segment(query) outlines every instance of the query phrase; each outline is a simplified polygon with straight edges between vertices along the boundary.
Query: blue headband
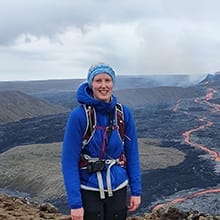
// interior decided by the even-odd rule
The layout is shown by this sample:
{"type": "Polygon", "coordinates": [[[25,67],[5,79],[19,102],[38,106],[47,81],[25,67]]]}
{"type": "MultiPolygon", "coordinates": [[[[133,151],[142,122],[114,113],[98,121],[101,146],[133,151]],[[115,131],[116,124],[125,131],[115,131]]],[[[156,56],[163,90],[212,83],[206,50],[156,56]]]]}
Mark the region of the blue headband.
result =
{"type": "Polygon", "coordinates": [[[88,72],[87,80],[90,88],[92,85],[92,81],[95,76],[99,74],[104,73],[108,74],[112,79],[114,85],[115,81],[115,73],[113,69],[111,67],[107,65],[102,63],[103,64],[98,64],[91,67],[90,68],[88,72]]]}

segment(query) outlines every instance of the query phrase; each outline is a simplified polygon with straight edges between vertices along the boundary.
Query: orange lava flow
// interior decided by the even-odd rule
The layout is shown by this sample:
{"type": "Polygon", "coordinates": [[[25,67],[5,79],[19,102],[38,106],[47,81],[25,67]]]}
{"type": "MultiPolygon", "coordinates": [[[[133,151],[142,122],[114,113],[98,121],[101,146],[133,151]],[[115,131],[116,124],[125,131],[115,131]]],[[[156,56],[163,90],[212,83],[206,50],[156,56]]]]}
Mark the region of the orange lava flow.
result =
{"type": "MultiPolygon", "coordinates": [[[[187,131],[183,133],[184,139],[185,142],[193,147],[200,149],[210,154],[216,161],[220,161],[220,157],[219,153],[207,147],[200,144],[195,143],[191,142],[190,137],[191,133],[197,131],[202,130],[200,129],[204,129],[209,126],[213,125],[213,122],[207,121],[208,122],[204,125],[202,125],[197,128],[192,129],[187,131]]],[[[199,120],[203,121],[206,119],[203,118],[199,120]]]]}
{"type": "Polygon", "coordinates": [[[220,105],[218,104],[207,102],[212,99],[213,99],[214,93],[216,93],[216,90],[212,89],[214,88],[210,88],[209,87],[208,92],[204,98],[204,103],[210,106],[214,109],[215,112],[220,112],[220,105]]]}
{"type": "MultiPolygon", "coordinates": [[[[214,160],[220,162],[220,157],[219,153],[213,150],[206,146],[197,143],[193,143],[190,138],[190,137],[192,133],[206,128],[213,125],[214,123],[210,121],[208,121],[205,117],[198,119],[203,122],[204,122],[204,124],[199,126],[199,127],[191,129],[187,131],[183,132],[184,141],[193,147],[197,148],[206,152],[210,154],[212,158],[216,159],[214,160]]],[[[217,189],[208,189],[199,191],[186,196],[180,197],[167,202],[156,205],[153,208],[153,210],[160,208],[166,205],[169,205],[179,203],[191,198],[205,194],[210,193],[220,193],[220,188],[215,188],[217,189]]],[[[204,104],[211,107],[212,108],[214,112],[220,112],[220,105],[218,104],[213,103],[209,102],[213,98],[214,94],[216,91],[212,88],[208,88],[208,92],[207,92],[206,96],[201,98],[197,97],[193,100],[197,103],[199,103],[204,104]]],[[[173,111],[177,111],[180,105],[180,101],[178,99],[178,101],[173,109],[173,111]]]]}
{"type": "MultiPolygon", "coordinates": [[[[207,122],[205,118],[201,118],[198,120],[202,121],[206,121],[206,124],[202,125],[197,128],[196,128],[186,131],[183,133],[184,139],[185,142],[193,147],[200,149],[210,154],[215,160],[219,162],[220,161],[220,157],[219,153],[211,149],[206,146],[201,145],[196,143],[191,142],[190,137],[191,133],[194,132],[204,129],[209,126],[212,126],[214,122],[208,121],[207,122]]],[[[218,104],[214,104],[209,102],[209,100],[213,99],[213,95],[217,91],[212,88],[208,88],[208,92],[207,92],[206,96],[201,99],[200,100],[197,96],[194,101],[198,103],[201,102],[205,103],[206,105],[211,106],[214,110],[215,112],[219,112],[220,110],[220,105],[218,104]]]]}
{"type": "Polygon", "coordinates": [[[169,205],[179,203],[184,201],[188,199],[191,199],[197,196],[200,196],[204,194],[213,193],[220,193],[220,188],[215,188],[217,189],[212,189],[202,190],[191,194],[183,197],[174,199],[171,201],[165,203],[159,204],[153,207],[153,211],[154,210],[158,209],[166,205],[169,205]]]}

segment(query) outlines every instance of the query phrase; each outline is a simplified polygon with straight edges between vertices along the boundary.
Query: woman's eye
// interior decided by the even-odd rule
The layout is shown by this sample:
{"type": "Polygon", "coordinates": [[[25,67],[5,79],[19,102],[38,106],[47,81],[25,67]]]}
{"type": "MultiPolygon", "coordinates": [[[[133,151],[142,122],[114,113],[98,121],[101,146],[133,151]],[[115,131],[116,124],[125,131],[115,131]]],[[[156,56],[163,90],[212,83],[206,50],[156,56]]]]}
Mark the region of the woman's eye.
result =
{"type": "Polygon", "coordinates": [[[97,80],[94,81],[96,82],[101,82],[102,80],[101,79],[97,79],[97,80]]]}
{"type": "Polygon", "coordinates": [[[105,82],[108,83],[112,81],[111,79],[94,79],[94,82],[99,83],[105,82]]]}

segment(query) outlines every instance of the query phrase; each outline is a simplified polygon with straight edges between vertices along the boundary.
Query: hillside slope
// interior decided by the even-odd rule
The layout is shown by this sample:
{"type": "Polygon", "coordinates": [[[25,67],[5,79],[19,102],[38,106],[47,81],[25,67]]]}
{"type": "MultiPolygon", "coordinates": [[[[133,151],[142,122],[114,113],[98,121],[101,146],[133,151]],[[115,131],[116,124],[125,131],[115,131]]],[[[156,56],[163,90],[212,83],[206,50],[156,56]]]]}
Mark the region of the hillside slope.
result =
{"type": "Polygon", "coordinates": [[[68,110],[62,106],[52,104],[48,102],[31,96],[18,91],[0,91],[0,101],[1,105],[0,112],[0,124],[3,123],[18,121],[25,118],[30,118],[38,116],[50,115],[65,112],[69,111],[68,110]]]}
{"type": "MultiPolygon", "coordinates": [[[[61,153],[62,143],[51,143],[49,144],[38,144],[22,146],[19,146],[0,154],[0,166],[1,168],[0,173],[1,179],[0,188],[5,188],[12,190],[16,190],[29,193],[36,200],[42,203],[45,199],[54,200],[64,197],[65,194],[63,184],[63,180],[61,172],[61,153]]],[[[169,148],[163,148],[159,147],[160,142],[158,141],[146,139],[139,139],[141,163],[142,170],[158,169],[176,165],[183,161],[185,154],[171,147],[169,148]]]]}
{"type": "Polygon", "coordinates": [[[165,87],[143,88],[133,89],[129,89],[117,91],[114,91],[114,93],[118,98],[120,102],[132,107],[147,105],[152,105],[165,104],[170,104],[175,103],[178,99],[183,98],[190,98],[198,96],[201,91],[196,87],[186,87],[188,88],[180,87],[169,87],[165,87]]]}

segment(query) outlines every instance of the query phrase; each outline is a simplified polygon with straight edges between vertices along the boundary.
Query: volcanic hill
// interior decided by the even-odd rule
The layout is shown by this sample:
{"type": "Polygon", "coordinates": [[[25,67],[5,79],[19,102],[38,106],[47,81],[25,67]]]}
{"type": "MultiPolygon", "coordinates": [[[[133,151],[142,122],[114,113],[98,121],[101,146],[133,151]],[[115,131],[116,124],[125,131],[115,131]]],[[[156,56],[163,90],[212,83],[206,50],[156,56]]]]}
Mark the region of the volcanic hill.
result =
{"type": "Polygon", "coordinates": [[[26,94],[19,91],[0,91],[0,101],[1,105],[0,112],[0,124],[18,121],[25,118],[32,118],[41,116],[50,115],[61,113],[69,111],[70,110],[62,106],[53,104],[48,102],[26,94]]]}

